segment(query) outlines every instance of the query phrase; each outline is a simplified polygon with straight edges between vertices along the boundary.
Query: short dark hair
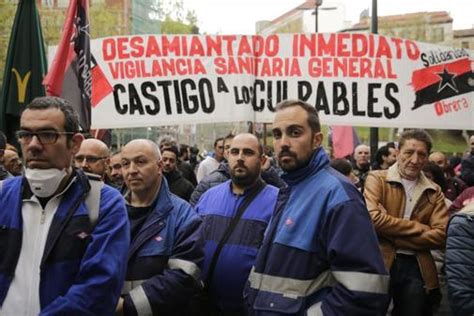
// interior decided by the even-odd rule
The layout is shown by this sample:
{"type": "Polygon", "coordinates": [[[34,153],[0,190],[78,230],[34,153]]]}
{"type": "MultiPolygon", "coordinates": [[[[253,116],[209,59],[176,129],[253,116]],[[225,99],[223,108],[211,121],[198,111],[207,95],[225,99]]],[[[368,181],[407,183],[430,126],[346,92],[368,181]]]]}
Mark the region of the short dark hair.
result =
{"type": "Polygon", "coordinates": [[[350,162],[346,159],[342,158],[343,159],[333,159],[330,163],[331,167],[333,168],[342,174],[346,176],[349,176],[352,171],[352,166],[350,162]]]}
{"type": "Polygon", "coordinates": [[[376,151],[374,159],[374,164],[373,162],[372,169],[375,170],[379,170],[381,165],[383,164],[383,157],[386,157],[390,155],[390,148],[395,149],[395,147],[393,143],[392,142],[393,146],[387,144],[381,147],[376,151]]]}
{"type": "Polygon", "coordinates": [[[161,151],[162,153],[166,151],[168,151],[174,153],[177,159],[179,156],[179,154],[177,146],[171,145],[173,146],[167,146],[162,148],[161,151]]]}
{"type": "Polygon", "coordinates": [[[300,106],[302,108],[307,112],[308,116],[307,122],[311,129],[313,133],[317,133],[321,131],[321,126],[317,110],[314,107],[307,103],[303,101],[299,100],[287,100],[280,103],[276,106],[276,111],[279,111],[288,108],[296,106],[300,106]]]}
{"type": "Polygon", "coordinates": [[[227,134],[224,138],[224,145],[230,140],[231,140],[236,136],[232,133],[227,134]]]}
{"type": "Polygon", "coordinates": [[[443,170],[436,164],[432,162],[427,162],[423,168],[423,172],[427,172],[431,173],[433,177],[433,181],[438,185],[440,186],[442,191],[445,192],[446,186],[447,185],[445,176],[443,170]]]}
{"type": "Polygon", "coordinates": [[[4,150],[6,149],[7,141],[5,134],[1,131],[0,132],[0,150],[4,150]]]}
{"type": "MultiPolygon", "coordinates": [[[[77,113],[74,109],[70,102],[62,98],[53,96],[46,96],[44,97],[38,97],[33,100],[30,104],[26,106],[26,110],[44,110],[52,108],[55,108],[59,110],[64,114],[65,120],[65,124],[64,129],[66,132],[77,133],[79,132],[79,118],[77,113]]],[[[67,135],[69,139],[73,136],[71,135],[67,135]]]]}
{"type": "Polygon", "coordinates": [[[399,148],[401,149],[404,145],[407,140],[414,139],[423,142],[427,146],[427,150],[429,154],[430,153],[432,148],[432,139],[430,135],[424,130],[420,129],[410,129],[412,130],[407,130],[403,132],[400,136],[399,143],[399,148]]]}
{"type": "Polygon", "coordinates": [[[167,135],[165,135],[160,139],[159,144],[160,149],[164,148],[162,147],[176,146],[176,141],[174,137],[167,135]]]}
{"type": "Polygon", "coordinates": [[[222,137],[218,138],[217,138],[214,143],[214,149],[216,147],[218,142],[221,141],[223,141],[225,139],[222,137]]]}
{"type": "Polygon", "coordinates": [[[187,153],[189,146],[190,145],[184,144],[180,144],[179,147],[179,156],[183,156],[186,152],[187,153]]]}

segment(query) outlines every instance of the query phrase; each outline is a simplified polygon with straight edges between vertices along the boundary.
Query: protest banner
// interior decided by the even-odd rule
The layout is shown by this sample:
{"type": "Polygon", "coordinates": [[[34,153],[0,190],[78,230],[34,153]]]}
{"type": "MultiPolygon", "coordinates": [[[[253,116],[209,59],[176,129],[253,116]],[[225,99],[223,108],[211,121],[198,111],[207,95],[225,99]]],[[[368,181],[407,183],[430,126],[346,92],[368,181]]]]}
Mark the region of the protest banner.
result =
{"type": "Polygon", "coordinates": [[[463,49],[458,49],[371,34],[348,33],[284,34],[263,36],[223,35],[136,35],[102,38],[91,41],[91,50],[104,76],[114,89],[92,108],[92,128],[115,128],[244,121],[272,122],[276,104],[285,99],[301,99],[315,106],[325,124],[382,127],[407,127],[450,129],[472,129],[474,125],[474,77],[472,69],[474,52],[463,49]]]}

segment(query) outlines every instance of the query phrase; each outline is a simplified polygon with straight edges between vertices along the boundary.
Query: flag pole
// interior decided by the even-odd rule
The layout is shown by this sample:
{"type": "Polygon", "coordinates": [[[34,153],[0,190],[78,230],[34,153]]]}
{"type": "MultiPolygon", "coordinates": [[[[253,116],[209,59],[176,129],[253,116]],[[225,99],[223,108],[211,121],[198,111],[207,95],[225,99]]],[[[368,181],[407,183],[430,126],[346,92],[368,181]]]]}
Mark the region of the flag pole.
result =
{"type": "MultiPolygon", "coordinates": [[[[374,161],[375,154],[378,149],[378,140],[379,142],[378,128],[376,127],[371,127],[370,130],[370,143],[371,157],[371,161],[374,161]]],[[[376,34],[378,34],[378,21],[377,4],[377,0],[372,0],[372,5],[371,26],[371,33],[376,34]]]]}

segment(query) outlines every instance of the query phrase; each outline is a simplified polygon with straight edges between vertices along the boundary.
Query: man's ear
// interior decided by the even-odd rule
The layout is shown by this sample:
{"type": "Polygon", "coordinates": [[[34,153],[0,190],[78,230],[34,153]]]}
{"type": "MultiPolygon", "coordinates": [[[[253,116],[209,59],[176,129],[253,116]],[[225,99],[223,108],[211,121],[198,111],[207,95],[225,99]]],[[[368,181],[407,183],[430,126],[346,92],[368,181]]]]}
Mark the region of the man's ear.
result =
{"type": "Polygon", "coordinates": [[[320,147],[323,141],[323,136],[322,132],[318,132],[313,134],[312,143],[313,149],[316,149],[320,147]]]}
{"type": "Polygon", "coordinates": [[[157,162],[158,170],[159,168],[159,172],[161,175],[163,168],[164,164],[162,158],[160,158],[157,162]]]}
{"type": "Polygon", "coordinates": [[[78,153],[83,140],[84,140],[84,136],[78,132],[71,137],[70,143],[71,145],[71,150],[73,154],[74,155],[76,155],[78,153]]]}

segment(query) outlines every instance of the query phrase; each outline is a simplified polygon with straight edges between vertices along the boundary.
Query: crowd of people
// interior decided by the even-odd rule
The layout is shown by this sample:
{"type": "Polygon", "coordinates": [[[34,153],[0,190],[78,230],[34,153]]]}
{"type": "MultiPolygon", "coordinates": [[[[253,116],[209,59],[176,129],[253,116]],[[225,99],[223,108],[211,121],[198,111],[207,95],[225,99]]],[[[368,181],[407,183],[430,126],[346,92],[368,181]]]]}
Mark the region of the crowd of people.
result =
{"type": "Polygon", "coordinates": [[[322,146],[321,122],[314,107],[300,100],[286,100],[277,106],[272,128],[274,152],[262,145],[257,137],[251,133],[231,134],[215,140],[211,154],[198,162],[195,148],[166,137],[157,142],[136,138],[114,152],[101,140],[84,137],[80,132],[77,115],[66,100],[55,97],[41,97],[32,101],[22,113],[17,138],[21,148],[21,154],[0,135],[0,315],[263,315],[474,315],[474,135],[470,139],[470,149],[461,160],[448,159],[444,153],[432,150],[432,141],[426,130],[404,130],[396,143],[388,143],[371,156],[370,147],[361,143],[347,159],[331,159],[322,146]]]}

